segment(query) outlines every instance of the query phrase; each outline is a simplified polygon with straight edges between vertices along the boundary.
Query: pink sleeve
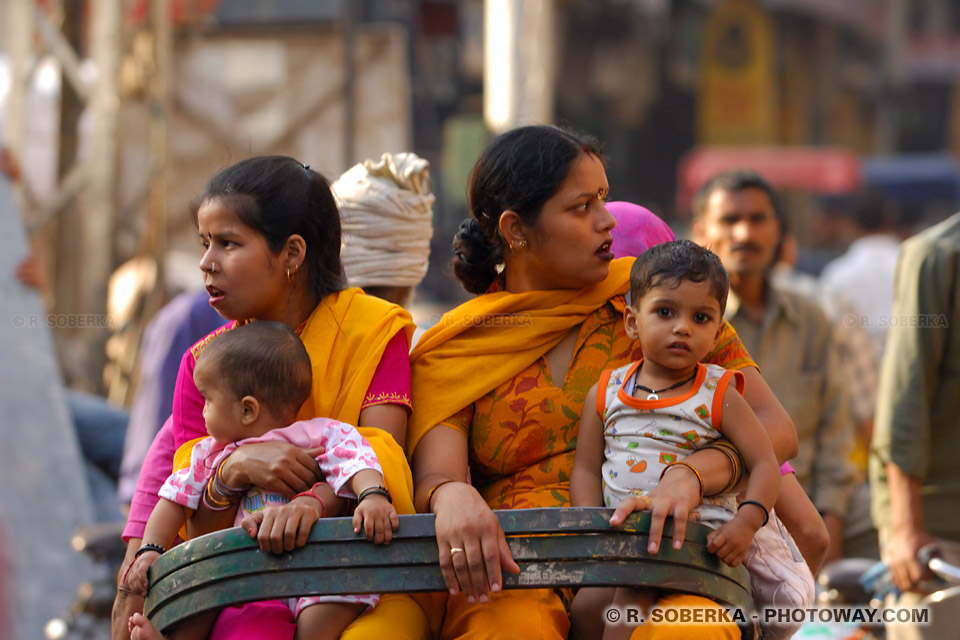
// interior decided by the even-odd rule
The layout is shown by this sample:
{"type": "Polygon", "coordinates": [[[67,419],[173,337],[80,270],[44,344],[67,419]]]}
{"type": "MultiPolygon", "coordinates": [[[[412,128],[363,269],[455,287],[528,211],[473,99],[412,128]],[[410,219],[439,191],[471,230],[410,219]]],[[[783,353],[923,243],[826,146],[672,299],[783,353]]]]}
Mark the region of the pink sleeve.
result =
{"type": "Polygon", "coordinates": [[[207,485],[208,478],[216,467],[209,467],[207,463],[210,456],[217,448],[215,440],[211,437],[207,437],[195,444],[191,451],[190,466],[175,471],[165,480],[158,493],[160,497],[193,510],[197,509],[207,485]]]}
{"type": "Polygon", "coordinates": [[[173,427],[175,450],[188,441],[208,435],[203,420],[203,413],[204,399],[197,389],[193,378],[193,374],[196,362],[191,348],[184,353],[176,382],[173,403],[173,427]]]}
{"type": "Polygon", "coordinates": [[[375,452],[369,443],[356,428],[346,423],[329,420],[325,423],[324,434],[320,443],[326,450],[316,458],[328,483],[338,496],[356,499],[356,496],[347,483],[357,472],[367,469],[375,470],[382,475],[383,473],[375,452]]]}
{"type": "Polygon", "coordinates": [[[207,435],[202,413],[204,404],[203,397],[196,388],[193,378],[195,363],[194,351],[219,333],[237,325],[233,322],[208,334],[184,353],[174,389],[173,412],[156,436],[143,463],[123,536],[124,540],[134,537],[142,537],[147,519],[158,501],[160,488],[172,472],[174,454],[183,443],[207,435]]]}
{"type": "Polygon", "coordinates": [[[405,406],[408,410],[412,410],[409,349],[404,332],[398,332],[390,341],[385,349],[369,387],[361,409],[371,406],[383,404],[397,404],[405,406]]]}
{"type": "Polygon", "coordinates": [[[131,503],[127,522],[122,535],[124,541],[134,538],[142,538],[147,520],[159,499],[159,490],[172,471],[172,463],[175,450],[172,418],[168,418],[154,439],[148,451],[139,475],[136,490],[131,503]]]}
{"type": "Polygon", "coordinates": [[[786,475],[790,473],[796,473],[796,470],[792,466],[790,462],[785,462],[781,467],[781,476],[786,475]]]}

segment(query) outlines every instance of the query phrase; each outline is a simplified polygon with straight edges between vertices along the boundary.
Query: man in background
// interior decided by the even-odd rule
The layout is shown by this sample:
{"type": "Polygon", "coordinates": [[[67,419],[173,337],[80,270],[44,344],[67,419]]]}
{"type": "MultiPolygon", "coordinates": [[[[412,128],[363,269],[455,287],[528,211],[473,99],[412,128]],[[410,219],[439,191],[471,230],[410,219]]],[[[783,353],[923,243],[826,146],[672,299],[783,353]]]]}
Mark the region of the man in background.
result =
{"type": "MultiPolygon", "coordinates": [[[[894,582],[902,594],[896,604],[903,607],[916,607],[924,595],[938,588],[916,554],[921,548],[933,542],[946,561],[960,564],[960,467],[957,463],[957,453],[960,449],[960,330],[960,217],[960,213],[903,242],[895,274],[893,313],[883,359],[869,469],[873,495],[872,514],[880,535],[882,557],[890,568],[894,582]]],[[[887,631],[889,640],[955,638],[960,627],[960,608],[951,599],[930,604],[930,626],[889,625],[887,631]]]]}
{"type": "Polygon", "coordinates": [[[841,558],[844,521],[852,496],[861,480],[850,457],[854,444],[854,428],[849,416],[847,391],[835,349],[833,326],[817,303],[802,295],[776,287],[769,278],[784,235],[784,219],[775,193],[760,175],[743,169],[716,174],[699,190],[694,203],[693,239],[717,253],[730,275],[730,294],[725,314],[796,426],[800,451],[792,462],[797,478],[823,518],[831,537],[826,562],[841,558]]]}

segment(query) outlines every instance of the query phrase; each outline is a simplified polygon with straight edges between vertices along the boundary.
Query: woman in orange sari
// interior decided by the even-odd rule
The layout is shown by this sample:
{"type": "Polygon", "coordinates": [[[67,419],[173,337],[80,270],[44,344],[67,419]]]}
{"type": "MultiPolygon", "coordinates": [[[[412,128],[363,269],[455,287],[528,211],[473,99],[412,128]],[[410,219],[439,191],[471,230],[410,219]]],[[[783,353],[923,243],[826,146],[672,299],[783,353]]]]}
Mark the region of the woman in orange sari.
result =
{"type": "MultiPolygon", "coordinates": [[[[518,572],[493,509],[569,506],[569,479],[584,396],[604,368],[617,367],[639,356],[640,346],[627,338],[621,321],[632,259],[613,260],[611,230],[616,223],[603,204],[609,190],[601,154],[596,142],[548,125],[517,128],[496,138],[482,154],[470,175],[469,198],[472,217],[462,223],[454,243],[454,272],[466,289],[479,296],[450,312],[422,336],[412,354],[414,411],[408,430],[407,448],[412,461],[417,511],[435,513],[440,562],[449,592],[442,638],[487,638],[510,637],[565,638],[570,624],[561,596],[551,589],[502,591],[502,571],[518,572]]],[[[740,343],[729,324],[708,361],[745,372],[745,397],[767,429],[781,462],[796,454],[796,437],[792,424],[740,343]]],[[[688,513],[699,501],[701,481],[693,472],[670,472],[651,495],[651,540],[658,544],[665,518],[672,517],[681,539],[688,513]]],[[[705,494],[717,493],[731,481],[731,461],[723,452],[706,450],[687,458],[699,474],[705,494]]],[[[634,638],[668,637],[681,627],[641,625],[634,638]]],[[[683,595],[667,597],[663,605],[720,606],[704,598],[683,595]]],[[[698,627],[698,636],[740,637],[736,626],[698,627]]],[[[629,512],[637,507],[627,501],[620,508],[629,512]]]]}

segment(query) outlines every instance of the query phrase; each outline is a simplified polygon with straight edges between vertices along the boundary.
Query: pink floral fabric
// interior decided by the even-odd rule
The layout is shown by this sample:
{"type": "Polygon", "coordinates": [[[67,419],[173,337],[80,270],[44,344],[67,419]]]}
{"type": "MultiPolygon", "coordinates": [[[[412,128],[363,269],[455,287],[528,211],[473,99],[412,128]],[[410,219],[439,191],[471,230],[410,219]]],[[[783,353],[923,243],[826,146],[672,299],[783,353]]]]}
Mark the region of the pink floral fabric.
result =
{"type": "MultiPolygon", "coordinates": [[[[239,446],[255,442],[282,441],[304,448],[325,447],[325,451],[316,458],[328,483],[339,496],[356,499],[347,481],[360,470],[372,469],[382,474],[382,470],[373,450],[362,435],[351,425],[327,418],[315,418],[310,420],[300,421],[279,429],[275,429],[259,437],[245,439],[225,446],[210,437],[205,438],[197,443],[192,450],[190,466],[171,474],[160,489],[159,496],[196,510],[210,477],[222,461],[239,446]]],[[[285,496],[264,491],[254,486],[247,494],[237,515],[236,525],[248,514],[273,504],[283,504],[289,501],[285,496]]]]}
{"type": "MultiPolygon", "coordinates": [[[[326,418],[315,418],[310,420],[300,421],[255,438],[250,438],[224,446],[211,437],[205,438],[194,445],[189,466],[170,475],[159,491],[161,497],[193,509],[197,508],[209,479],[223,460],[239,446],[255,442],[284,441],[304,448],[325,447],[325,451],[316,458],[327,482],[339,496],[350,498],[357,498],[347,482],[360,470],[371,469],[383,474],[376,455],[364,437],[352,425],[326,418]]],[[[246,493],[233,525],[238,526],[245,516],[269,506],[285,504],[290,498],[254,487],[246,493]]],[[[312,596],[290,599],[288,603],[297,615],[305,608],[314,604],[329,602],[361,603],[374,608],[380,600],[377,594],[338,596],[312,596]]]]}

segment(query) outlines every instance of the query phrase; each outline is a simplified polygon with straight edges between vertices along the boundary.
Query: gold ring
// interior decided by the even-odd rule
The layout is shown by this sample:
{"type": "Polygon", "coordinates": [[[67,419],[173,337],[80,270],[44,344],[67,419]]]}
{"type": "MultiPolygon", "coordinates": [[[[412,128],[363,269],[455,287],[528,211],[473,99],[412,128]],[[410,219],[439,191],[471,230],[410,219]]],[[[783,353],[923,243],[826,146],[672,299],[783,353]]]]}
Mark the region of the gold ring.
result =
{"type": "Polygon", "coordinates": [[[451,556],[453,556],[457,553],[459,552],[463,552],[464,550],[463,548],[455,547],[451,547],[450,552],[451,556]]]}

